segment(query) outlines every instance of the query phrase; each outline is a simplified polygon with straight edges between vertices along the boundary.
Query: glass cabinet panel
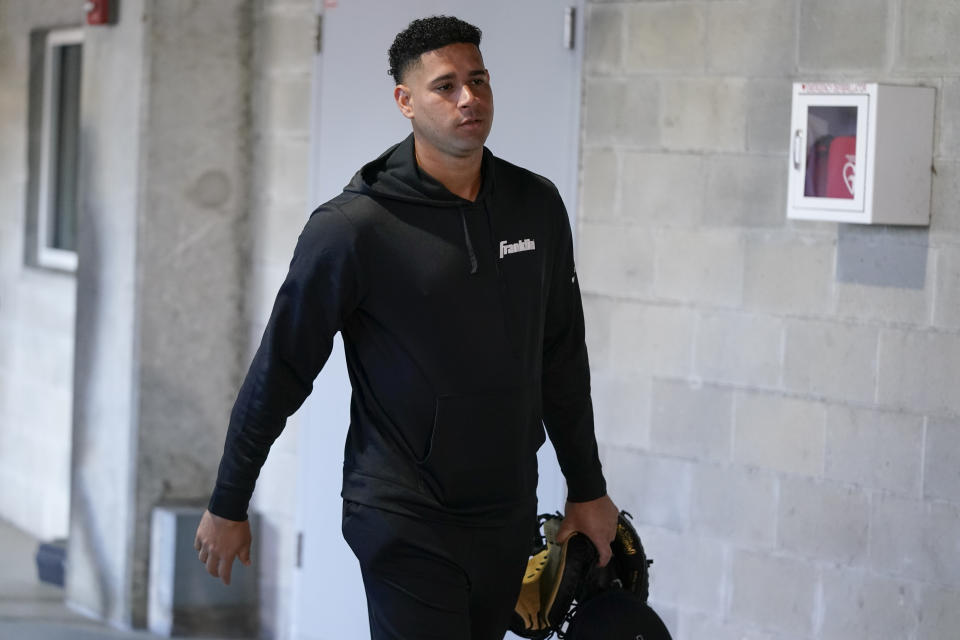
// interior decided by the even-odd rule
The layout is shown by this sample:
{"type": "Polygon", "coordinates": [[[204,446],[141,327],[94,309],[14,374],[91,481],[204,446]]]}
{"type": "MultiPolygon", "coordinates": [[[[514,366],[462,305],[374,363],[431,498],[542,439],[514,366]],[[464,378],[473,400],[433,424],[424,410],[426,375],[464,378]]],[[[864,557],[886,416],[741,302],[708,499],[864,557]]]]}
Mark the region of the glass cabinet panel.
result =
{"type": "Polygon", "coordinates": [[[868,111],[868,95],[799,95],[798,108],[794,113],[793,166],[791,190],[794,206],[802,208],[862,211],[864,202],[864,172],[858,169],[864,167],[865,159],[868,111]]]}
{"type": "Polygon", "coordinates": [[[808,111],[804,196],[809,197],[822,197],[854,199],[854,181],[856,166],[856,138],[857,108],[850,106],[810,106],[808,111]]]}

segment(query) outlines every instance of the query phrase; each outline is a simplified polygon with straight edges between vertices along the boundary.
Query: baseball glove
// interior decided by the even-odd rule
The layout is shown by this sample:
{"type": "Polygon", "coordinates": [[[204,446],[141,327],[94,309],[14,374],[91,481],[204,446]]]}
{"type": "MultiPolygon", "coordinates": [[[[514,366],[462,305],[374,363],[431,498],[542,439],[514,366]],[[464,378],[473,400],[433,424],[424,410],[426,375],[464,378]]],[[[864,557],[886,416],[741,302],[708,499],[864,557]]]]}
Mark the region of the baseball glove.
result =
{"type": "Polygon", "coordinates": [[[562,636],[563,640],[614,640],[625,639],[656,640],[672,640],[669,631],[659,615],[647,604],[642,602],[635,594],[619,589],[609,589],[579,606],[562,636]]]}
{"type": "Polygon", "coordinates": [[[585,535],[575,533],[562,544],[556,543],[556,535],[562,520],[562,515],[540,515],[539,521],[543,531],[543,536],[534,547],[533,554],[529,559],[519,595],[509,629],[519,637],[541,640],[548,638],[558,631],[567,619],[571,607],[587,573],[596,564],[598,557],[596,549],[585,535]]]}
{"type": "Polygon", "coordinates": [[[649,567],[653,562],[647,558],[638,534],[630,521],[632,517],[628,512],[620,511],[615,539],[611,544],[613,554],[610,562],[604,567],[593,566],[588,572],[576,595],[577,602],[584,603],[600,593],[611,589],[619,589],[632,594],[645,603],[649,595],[649,567]]]}

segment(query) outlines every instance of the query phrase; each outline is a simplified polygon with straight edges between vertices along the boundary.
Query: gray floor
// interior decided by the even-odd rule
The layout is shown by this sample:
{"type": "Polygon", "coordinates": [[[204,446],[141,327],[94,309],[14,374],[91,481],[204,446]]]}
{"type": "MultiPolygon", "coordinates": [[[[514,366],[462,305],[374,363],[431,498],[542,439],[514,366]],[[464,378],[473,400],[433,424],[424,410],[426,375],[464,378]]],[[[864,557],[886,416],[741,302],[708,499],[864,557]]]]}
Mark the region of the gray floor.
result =
{"type": "Polygon", "coordinates": [[[118,631],[88,619],[68,608],[63,601],[63,589],[42,583],[37,578],[35,559],[38,541],[0,519],[0,640],[155,640],[159,637],[146,632],[118,631]]]}

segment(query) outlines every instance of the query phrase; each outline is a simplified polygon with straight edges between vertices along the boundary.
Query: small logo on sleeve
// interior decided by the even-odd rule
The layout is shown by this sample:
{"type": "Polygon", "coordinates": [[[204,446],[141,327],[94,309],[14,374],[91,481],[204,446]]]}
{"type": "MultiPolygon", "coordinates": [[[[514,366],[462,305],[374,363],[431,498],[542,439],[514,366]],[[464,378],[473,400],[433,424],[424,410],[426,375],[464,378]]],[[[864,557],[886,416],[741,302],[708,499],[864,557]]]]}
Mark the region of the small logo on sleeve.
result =
{"type": "Polygon", "coordinates": [[[502,241],[499,243],[500,253],[500,259],[503,259],[505,255],[510,254],[529,251],[534,251],[536,247],[534,239],[524,239],[514,243],[506,241],[502,241]]]}

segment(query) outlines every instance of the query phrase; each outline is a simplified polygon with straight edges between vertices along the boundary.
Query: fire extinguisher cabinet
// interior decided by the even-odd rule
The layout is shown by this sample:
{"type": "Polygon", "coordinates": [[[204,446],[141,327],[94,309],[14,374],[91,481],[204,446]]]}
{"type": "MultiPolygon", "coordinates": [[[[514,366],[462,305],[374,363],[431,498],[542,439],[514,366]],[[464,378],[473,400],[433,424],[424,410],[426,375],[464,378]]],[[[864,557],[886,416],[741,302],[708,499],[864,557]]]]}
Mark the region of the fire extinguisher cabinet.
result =
{"type": "Polygon", "coordinates": [[[935,92],[934,88],[896,86],[873,83],[795,83],[793,89],[788,196],[788,218],[852,223],[894,225],[929,225],[935,92]]]}

